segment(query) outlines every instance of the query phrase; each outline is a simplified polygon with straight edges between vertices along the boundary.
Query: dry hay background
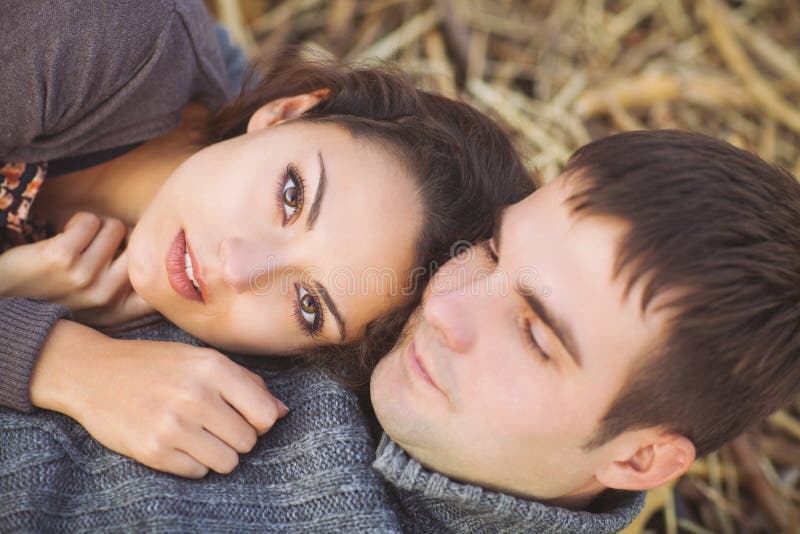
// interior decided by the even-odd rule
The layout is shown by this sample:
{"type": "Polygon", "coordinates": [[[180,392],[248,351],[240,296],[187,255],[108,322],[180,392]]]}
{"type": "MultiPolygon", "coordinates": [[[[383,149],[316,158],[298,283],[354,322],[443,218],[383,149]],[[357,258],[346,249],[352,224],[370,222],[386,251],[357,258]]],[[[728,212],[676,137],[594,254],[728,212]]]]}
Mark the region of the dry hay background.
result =
{"type": "MultiPolygon", "coordinates": [[[[554,178],[573,149],[599,136],[623,130],[647,128],[680,128],[708,133],[755,152],[800,176],[800,0],[495,0],[282,0],[207,0],[208,5],[252,58],[270,54],[286,43],[304,43],[320,53],[351,60],[378,58],[395,60],[423,86],[466,101],[493,116],[509,129],[530,165],[545,181],[554,178]]],[[[650,492],[644,514],[625,532],[800,532],[800,398],[794,405],[773,415],[767,422],[722,450],[697,461],[688,474],[671,487],[650,492]]]]}

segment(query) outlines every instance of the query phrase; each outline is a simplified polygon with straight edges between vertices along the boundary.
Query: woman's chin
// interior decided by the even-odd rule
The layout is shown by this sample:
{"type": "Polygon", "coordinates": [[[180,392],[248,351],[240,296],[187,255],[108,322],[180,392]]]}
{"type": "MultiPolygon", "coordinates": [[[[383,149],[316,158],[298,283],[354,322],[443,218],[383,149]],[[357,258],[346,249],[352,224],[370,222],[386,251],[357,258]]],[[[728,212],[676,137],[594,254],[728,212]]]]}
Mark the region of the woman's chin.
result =
{"type": "Polygon", "coordinates": [[[148,287],[153,285],[155,281],[155,269],[153,269],[155,262],[153,255],[153,247],[146,246],[146,238],[141,230],[141,225],[136,225],[132,231],[127,245],[128,261],[128,273],[131,284],[136,292],[153,306],[154,304],[147,295],[149,294],[148,287]]]}

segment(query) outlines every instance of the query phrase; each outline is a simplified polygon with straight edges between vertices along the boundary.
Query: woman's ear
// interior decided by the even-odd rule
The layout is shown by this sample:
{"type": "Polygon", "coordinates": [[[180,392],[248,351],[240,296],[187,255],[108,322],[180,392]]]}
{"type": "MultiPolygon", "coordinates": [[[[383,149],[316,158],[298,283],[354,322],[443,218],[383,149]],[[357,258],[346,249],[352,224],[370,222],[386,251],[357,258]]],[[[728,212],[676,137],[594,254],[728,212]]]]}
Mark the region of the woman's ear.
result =
{"type": "Polygon", "coordinates": [[[671,432],[653,432],[654,435],[616,461],[611,463],[594,475],[605,487],[627,490],[648,490],[662,485],[681,476],[689,469],[695,458],[695,448],[692,442],[684,436],[671,432]]]}
{"type": "Polygon", "coordinates": [[[248,133],[279,124],[301,115],[321,101],[329,93],[329,89],[320,89],[312,92],[281,98],[269,102],[260,107],[251,117],[248,123],[247,130],[248,133]]]}

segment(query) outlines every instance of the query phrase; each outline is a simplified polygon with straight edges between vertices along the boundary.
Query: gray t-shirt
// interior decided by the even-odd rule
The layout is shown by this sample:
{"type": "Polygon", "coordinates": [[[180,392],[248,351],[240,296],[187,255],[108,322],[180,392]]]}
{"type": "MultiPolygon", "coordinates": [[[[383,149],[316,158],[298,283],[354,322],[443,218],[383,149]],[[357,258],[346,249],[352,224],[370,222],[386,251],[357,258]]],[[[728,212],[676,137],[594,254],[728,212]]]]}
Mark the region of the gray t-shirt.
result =
{"type": "MultiPolygon", "coordinates": [[[[209,16],[201,0],[0,0],[0,161],[36,162],[86,155],[151,139],[174,129],[187,102],[198,100],[214,110],[236,96],[244,65],[209,16]]],[[[56,321],[68,315],[68,309],[39,299],[0,298],[0,405],[24,411],[32,410],[28,392],[31,373],[45,338],[56,321]]]]}
{"type": "Polygon", "coordinates": [[[236,87],[226,74],[224,58],[214,26],[201,0],[71,0],[3,0],[0,11],[0,160],[32,162],[86,154],[147,140],[174,129],[187,102],[196,99],[214,110],[235,95],[236,87]]]}

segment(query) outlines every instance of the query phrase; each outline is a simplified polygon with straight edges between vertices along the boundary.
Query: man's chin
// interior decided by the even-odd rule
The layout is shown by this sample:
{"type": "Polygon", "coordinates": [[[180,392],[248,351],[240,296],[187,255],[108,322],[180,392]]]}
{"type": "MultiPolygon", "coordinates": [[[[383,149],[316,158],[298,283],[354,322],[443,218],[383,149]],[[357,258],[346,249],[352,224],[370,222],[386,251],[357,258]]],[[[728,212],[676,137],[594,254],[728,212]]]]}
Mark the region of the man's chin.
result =
{"type": "Polygon", "coordinates": [[[373,409],[380,425],[391,437],[394,417],[392,415],[395,409],[395,405],[398,399],[393,399],[396,387],[396,378],[391,370],[396,366],[401,344],[395,344],[395,348],[379,360],[370,377],[370,398],[373,409]]]}

